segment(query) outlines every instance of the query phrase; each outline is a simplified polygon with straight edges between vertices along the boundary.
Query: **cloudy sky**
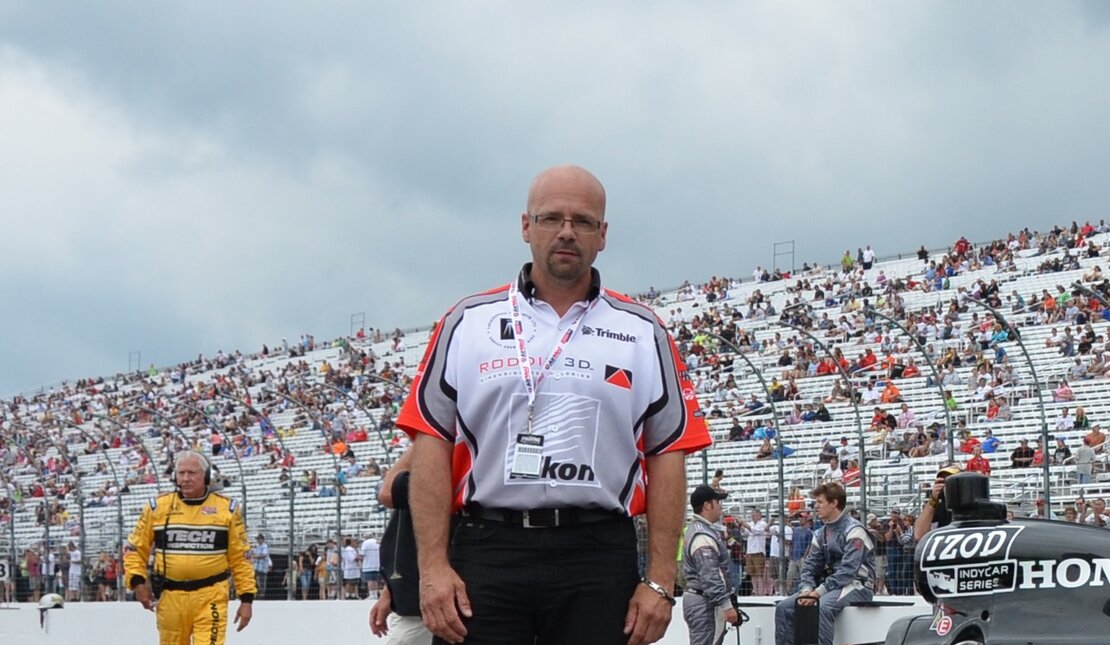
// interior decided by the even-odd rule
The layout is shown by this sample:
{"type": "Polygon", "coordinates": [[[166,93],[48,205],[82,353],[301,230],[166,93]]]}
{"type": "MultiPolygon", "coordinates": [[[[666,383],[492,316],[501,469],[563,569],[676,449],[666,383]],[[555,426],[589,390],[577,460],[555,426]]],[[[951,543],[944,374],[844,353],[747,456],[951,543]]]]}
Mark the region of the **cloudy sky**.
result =
{"type": "Polygon", "coordinates": [[[139,2],[69,3],[7,0],[0,8],[0,396],[127,368],[129,351],[141,351],[143,364],[167,365],[222,349],[252,349],[309,331],[320,340],[348,332],[351,313],[365,312],[369,327],[425,326],[462,295],[508,281],[528,254],[518,230],[527,184],[537,170],[571,161],[592,169],[609,189],[609,245],[598,261],[608,287],[634,292],[722,274],[748,276],[756,264],[769,265],[774,241],[795,240],[797,260],[833,261],[843,249],[871,243],[882,255],[944,245],[961,234],[980,241],[1019,228],[1109,216],[1110,7],[1107,3],[959,2],[681,2],[161,3],[139,2]]]}

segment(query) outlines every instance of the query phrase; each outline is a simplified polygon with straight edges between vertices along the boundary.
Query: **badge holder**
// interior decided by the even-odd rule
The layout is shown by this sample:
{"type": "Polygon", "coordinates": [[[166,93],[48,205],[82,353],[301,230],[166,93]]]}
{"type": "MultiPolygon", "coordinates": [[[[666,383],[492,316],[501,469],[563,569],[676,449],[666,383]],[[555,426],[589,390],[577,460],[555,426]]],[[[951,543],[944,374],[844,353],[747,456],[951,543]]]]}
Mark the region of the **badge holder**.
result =
{"type": "Polygon", "coordinates": [[[535,479],[539,478],[541,471],[543,451],[543,436],[529,433],[522,433],[517,436],[514,456],[510,476],[514,478],[520,478],[535,479]]]}

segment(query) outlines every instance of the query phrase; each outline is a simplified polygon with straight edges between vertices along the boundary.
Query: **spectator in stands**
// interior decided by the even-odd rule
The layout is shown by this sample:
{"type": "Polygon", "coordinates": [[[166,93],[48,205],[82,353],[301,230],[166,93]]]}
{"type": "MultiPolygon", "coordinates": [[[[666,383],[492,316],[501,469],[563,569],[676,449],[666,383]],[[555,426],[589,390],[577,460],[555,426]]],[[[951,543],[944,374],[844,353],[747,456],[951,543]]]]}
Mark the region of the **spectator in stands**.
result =
{"type": "Polygon", "coordinates": [[[770,588],[770,582],[766,568],[766,555],[768,528],[767,522],[763,521],[761,511],[753,508],[750,522],[739,518],[738,523],[742,531],[742,535],[746,537],[746,557],[745,568],[751,579],[753,595],[761,596],[772,595],[774,590],[770,588]]]}
{"type": "Polygon", "coordinates": [[[1064,406],[1061,410],[1060,414],[1057,418],[1055,424],[1055,429],[1058,431],[1067,431],[1074,428],[1074,420],[1070,414],[1068,408],[1064,406]]]}
{"type": "Polygon", "coordinates": [[[1055,447],[1052,456],[1052,465],[1062,465],[1069,461],[1072,454],[1070,448],[1068,447],[1064,438],[1059,436],[1055,438],[1055,447]]]}
{"type": "Polygon", "coordinates": [[[1094,425],[1086,436],[1089,441],[1090,447],[1097,453],[1103,452],[1106,436],[1101,430],[1100,426],[1094,425]]]}
{"type": "Polygon", "coordinates": [[[960,431],[959,436],[960,442],[959,449],[962,454],[973,454],[976,448],[981,447],[981,442],[970,433],[967,429],[960,431]]]}
{"type": "Polygon", "coordinates": [[[890,404],[902,402],[902,396],[901,391],[895,384],[893,380],[888,380],[882,392],[880,399],[883,404],[890,404]]]}
{"type": "Polygon", "coordinates": [[[1106,513],[1106,501],[1102,498],[1097,498],[1089,507],[1083,497],[1080,497],[1076,503],[1078,513],[1083,523],[1104,528],[1110,527],[1110,517],[1106,513]]]}
{"type": "Polygon", "coordinates": [[[1091,482],[1092,466],[1095,456],[1095,452],[1091,447],[1089,437],[1084,437],[1076,451],[1075,456],[1075,462],[1077,479],[1077,483],[1081,485],[1091,482]]]}
{"type": "Polygon", "coordinates": [[[1085,411],[1083,406],[1076,407],[1074,418],[1072,425],[1072,429],[1088,429],[1090,426],[1090,420],[1085,411]]]}
{"type": "Polygon", "coordinates": [[[1019,447],[1014,449],[1011,454],[1011,462],[1013,468],[1025,468],[1031,466],[1035,455],[1035,451],[1029,447],[1027,439],[1021,439],[1019,447]]]}
{"type": "Polygon", "coordinates": [[[843,482],[844,486],[849,487],[858,487],[860,484],[860,480],[861,476],[859,464],[855,458],[848,461],[848,467],[844,469],[843,482]]]}
{"type": "Polygon", "coordinates": [[[839,482],[843,481],[844,473],[839,464],[839,460],[834,456],[829,459],[825,468],[821,475],[821,482],[828,482],[832,481],[839,482]]]}
{"type": "Polygon", "coordinates": [[[1055,513],[1047,509],[1043,498],[1037,498],[1034,511],[1027,516],[1031,518],[1048,519],[1056,519],[1055,513]]]}
{"type": "Polygon", "coordinates": [[[251,558],[256,584],[258,598],[265,599],[267,586],[267,581],[272,564],[269,546],[266,542],[263,534],[256,535],[256,543],[251,550],[251,558]]]}
{"type": "Polygon", "coordinates": [[[821,442],[821,452],[817,456],[817,461],[826,465],[831,460],[835,460],[837,457],[837,450],[835,445],[833,445],[833,441],[827,439],[823,442],[821,442]]]}
{"type": "Polygon", "coordinates": [[[1068,402],[1074,400],[1074,394],[1067,381],[1063,379],[1060,384],[1053,393],[1053,402],[1068,402]]]}
{"type": "Polygon", "coordinates": [[[710,483],[710,486],[719,493],[728,493],[722,486],[724,477],[724,473],[723,469],[716,469],[710,483]]]}
{"type": "Polygon", "coordinates": [[[1076,508],[1069,506],[1064,508],[1063,517],[1064,517],[1063,521],[1069,523],[1078,523],[1076,508]]]}
{"type": "Polygon", "coordinates": [[[772,457],[774,450],[769,438],[764,438],[763,441],[754,458],[757,460],[762,460],[769,459],[772,457]]]}
{"type": "Polygon", "coordinates": [[[1000,440],[993,435],[993,431],[988,428],[985,432],[985,436],[982,442],[982,448],[984,453],[992,453],[996,452],[1000,444],[1000,440]]]}
{"type": "Polygon", "coordinates": [[[973,456],[967,462],[965,466],[965,470],[971,472],[978,472],[989,477],[991,474],[991,466],[990,461],[983,456],[983,450],[981,445],[976,445],[973,450],[973,456]]]}

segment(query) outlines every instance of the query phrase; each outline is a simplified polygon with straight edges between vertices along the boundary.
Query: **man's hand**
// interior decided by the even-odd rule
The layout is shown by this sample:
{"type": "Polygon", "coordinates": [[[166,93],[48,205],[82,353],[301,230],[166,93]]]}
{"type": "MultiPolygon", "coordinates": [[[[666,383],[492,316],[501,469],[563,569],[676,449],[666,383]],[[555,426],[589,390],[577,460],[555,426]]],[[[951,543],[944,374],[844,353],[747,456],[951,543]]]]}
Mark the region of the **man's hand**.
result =
{"type": "Polygon", "coordinates": [[[797,601],[799,605],[806,606],[812,606],[817,604],[820,596],[814,591],[811,591],[807,593],[799,596],[797,601]]]}
{"type": "Polygon", "coordinates": [[[140,602],[144,608],[150,611],[155,611],[156,602],[153,597],[153,594],[149,584],[144,582],[144,583],[134,586],[133,590],[136,600],[140,602]]]}
{"type": "Polygon", "coordinates": [[[387,618],[391,612],[390,605],[391,604],[390,595],[387,587],[382,592],[379,598],[371,609],[369,616],[369,624],[372,634],[379,637],[384,637],[388,635],[387,618]]]}
{"type": "Polygon", "coordinates": [[[724,618],[726,622],[734,626],[739,625],[740,619],[737,610],[731,607],[724,612],[724,618]]]}
{"type": "Polygon", "coordinates": [[[931,494],[932,499],[939,501],[940,498],[944,491],[945,485],[945,478],[937,478],[934,482],[932,487],[931,494]]]}
{"type": "Polygon", "coordinates": [[[240,602],[234,621],[237,626],[236,632],[241,632],[249,623],[251,621],[253,612],[252,603],[240,602]]]}
{"type": "Polygon", "coordinates": [[[625,621],[624,633],[630,637],[627,645],[646,645],[660,640],[664,634],[671,619],[672,613],[672,608],[669,602],[656,592],[645,585],[639,584],[630,602],[625,621]]]}
{"type": "Polygon", "coordinates": [[[434,635],[451,643],[461,643],[468,633],[462,621],[462,617],[471,618],[472,613],[464,582],[448,564],[431,570],[420,570],[420,594],[421,610],[425,624],[434,635]]]}

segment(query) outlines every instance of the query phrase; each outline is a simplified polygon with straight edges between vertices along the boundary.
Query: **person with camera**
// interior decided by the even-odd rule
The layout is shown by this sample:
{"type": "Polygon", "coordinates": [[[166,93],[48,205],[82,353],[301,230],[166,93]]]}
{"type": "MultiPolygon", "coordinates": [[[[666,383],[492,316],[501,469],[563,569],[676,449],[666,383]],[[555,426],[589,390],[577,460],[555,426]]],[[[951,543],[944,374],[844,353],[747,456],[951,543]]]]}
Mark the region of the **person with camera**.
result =
{"type": "Polygon", "coordinates": [[[730,600],[738,582],[730,578],[730,552],[717,525],[721,518],[723,510],[721,501],[727,497],[727,493],[703,484],[695,488],[690,498],[693,515],[685,533],[682,564],[686,585],[683,601],[683,615],[688,627],[690,645],[720,645],[724,637],[727,624],[737,625],[739,621],[738,613],[730,600]]]}
{"type": "Polygon", "coordinates": [[[251,549],[241,509],[236,501],[210,491],[211,471],[207,460],[200,452],[186,451],[177,455],[174,468],[176,491],[153,498],[143,507],[138,521],[125,546],[124,562],[126,583],[144,608],[156,613],[160,644],[169,645],[203,641],[212,645],[223,645],[226,636],[229,587],[228,579],[233,577],[240,602],[234,621],[239,632],[251,622],[256,585],[249,554],[251,549]],[[157,549],[153,562],[153,572],[148,571],[148,559],[153,548],[157,549]]]}
{"type": "Polygon", "coordinates": [[[796,607],[817,606],[819,614],[818,645],[832,645],[836,618],[845,606],[860,601],[869,601],[873,598],[874,562],[874,545],[871,536],[862,524],[846,511],[846,492],[839,482],[827,482],[817,486],[811,493],[816,502],[816,511],[823,524],[816,532],[812,545],[803,567],[799,592],[785,598],[775,606],[775,642],[779,645],[793,645],[796,607]]]}

